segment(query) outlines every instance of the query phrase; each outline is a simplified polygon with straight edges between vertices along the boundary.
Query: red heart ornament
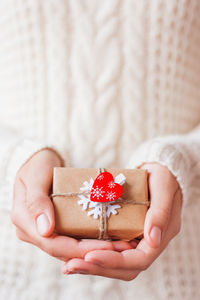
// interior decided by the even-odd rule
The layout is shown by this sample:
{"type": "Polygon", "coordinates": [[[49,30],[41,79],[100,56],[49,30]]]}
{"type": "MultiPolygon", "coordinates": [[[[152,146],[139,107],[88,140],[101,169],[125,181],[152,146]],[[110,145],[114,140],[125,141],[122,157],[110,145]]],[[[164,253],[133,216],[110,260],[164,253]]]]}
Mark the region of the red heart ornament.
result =
{"type": "Polygon", "coordinates": [[[101,172],[96,178],[92,187],[90,195],[90,200],[96,202],[108,202],[113,201],[119,198],[123,193],[123,187],[119,184],[114,182],[114,179],[112,174],[108,172],[101,172]]]}

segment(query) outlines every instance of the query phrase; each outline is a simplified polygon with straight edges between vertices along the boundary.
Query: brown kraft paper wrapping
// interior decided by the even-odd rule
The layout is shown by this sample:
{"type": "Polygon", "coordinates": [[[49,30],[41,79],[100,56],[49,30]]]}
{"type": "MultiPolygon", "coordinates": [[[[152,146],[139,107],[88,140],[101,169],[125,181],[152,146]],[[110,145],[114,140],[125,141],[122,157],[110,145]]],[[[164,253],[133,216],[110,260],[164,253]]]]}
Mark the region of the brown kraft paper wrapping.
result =
{"type": "MultiPolygon", "coordinates": [[[[76,195],[74,196],[54,196],[52,200],[54,205],[55,213],[56,232],[60,234],[71,236],[77,238],[92,238],[97,239],[99,235],[100,220],[87,215],[88,210],[83,210],[82,205],[78,205],[77,201],[81,199],[76,195]]],[[[115,240],[131,240],[140,236],[143,234],[144,221],[148,206],[129,203],[125,200],[119,203],[121,208],[117,209],[118,213],[115,215],[111,215],[107,220],[107,233],[110,239],[115,240]]],[[[95,180],[99,173],[97,168],[75,168],[55,167],[53,177],[53,194],[72,192],[79,192],[85,180],[89,182],[91,177],[95,180]]],[[[114,177],[120,173],[124,174],[126,181],[123,185],[124,192],[123,193],[122,198],[142,202],[148,202],[147,170],[139,169],[104,168],[104,171],[110,172],[114,177]]]]}

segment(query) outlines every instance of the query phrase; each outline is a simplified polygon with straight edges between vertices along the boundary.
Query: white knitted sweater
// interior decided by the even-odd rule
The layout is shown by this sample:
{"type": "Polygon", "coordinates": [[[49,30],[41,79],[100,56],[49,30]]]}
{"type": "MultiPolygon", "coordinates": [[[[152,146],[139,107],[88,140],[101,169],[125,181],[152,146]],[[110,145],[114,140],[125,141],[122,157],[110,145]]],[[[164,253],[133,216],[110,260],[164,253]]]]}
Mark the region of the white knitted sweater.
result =
{"type": "Polygon", "coordinates": [[[200,129],[200,83],[200,2],[196,0],[163,1],[129,0],[0,0],[0,6],[0,217],[0,300],[60,300],[69,299],[90,300],[115,299],[168,300],[200,299],[199,277],[200,273],[200,129]],[[99,277],[73,275],[68,277],[61,274],[59,262],[31,245],[22,242],[17,239],[8,214],[12,204],[13,183],[17,171],[33,153],[45,147],[51,147],[59,152],[65,160],[66,166],[81,167],[136,167],[143,161],[156,161],[166,165],[177,178],[183,191],[184,199],[182,230],[150,268],[131,282],[126,282],[99,277]]]}

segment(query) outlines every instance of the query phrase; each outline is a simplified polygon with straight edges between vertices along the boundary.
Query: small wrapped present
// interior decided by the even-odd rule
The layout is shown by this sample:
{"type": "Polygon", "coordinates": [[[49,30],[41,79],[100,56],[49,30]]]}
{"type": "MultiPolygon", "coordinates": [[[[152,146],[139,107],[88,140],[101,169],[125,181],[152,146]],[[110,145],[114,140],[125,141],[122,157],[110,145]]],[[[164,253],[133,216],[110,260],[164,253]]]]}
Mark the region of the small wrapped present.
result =
{"type": "Polygon", "coordinates": [[[53,177],[53,192],[51,196],[54,205],[55,213],[56,232],[62,234],[78,238],[92,238],[97,239],[124,240],[128,241],[141,236],[143,231],[145,217],[149,204],[148,198],[147,171],[142,169],[100,168],[75,168],[55,167],[53,177]]]}

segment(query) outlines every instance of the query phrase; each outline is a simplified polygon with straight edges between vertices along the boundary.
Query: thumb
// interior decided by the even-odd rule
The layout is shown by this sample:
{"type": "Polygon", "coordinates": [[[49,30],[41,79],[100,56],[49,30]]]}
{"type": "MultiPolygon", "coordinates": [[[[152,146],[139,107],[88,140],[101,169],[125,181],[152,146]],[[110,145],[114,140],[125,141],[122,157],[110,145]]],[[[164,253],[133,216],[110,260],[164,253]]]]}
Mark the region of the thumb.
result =
{"type": "Polygon", "coordinates": [[[49,172],[51,170],[47,170],[49,171],[44,173],[41,171],[39,176],[32,178],[33,179],[26,184],[27,190],[27,195],[26,200],[27,208],[36,228],[37,232],[42,236],[48,237],[53,233],[55,226],[55,220],[54,209],[53,204],[49,196],[49,192],[51,187],[52,181],[52,172],[49,172]]]}
{"type": "Polygon", "coordinates": [[[169,210],[159,206],[155,204],[154,200],[154,204],[151,204],[151,209],[150,207],[146,215],[144,229],[144,237],[148,243],[150,247],[156,248],[160,246],[164,236],[165,232],[165,228],[167,227],[169,220],[170,215],[169,210]]]}
{"type": "Polygon", "coordinates": [[[55,223],[54,210],[53,204],[49,196],[51,190],[53,178],[53,168],[61,165],[60,159],[58,157],[53,151],[45,150],[41,150],[43,151],[36,152],[31,158],[20,170],[18,174],[19,177],[23,182],[25,186],[25,190],[26,194],[25,201],[26,208],[28,211],[33,224],[37,231],[41,236],[50,236],[53,232],[55,227],[55,223]]]}
{"type": "Polygon", "coordinates": [[[55,223],[54,208],[51,200],[48,195],[38,191],[30,192],[31,191],[27,192],[27,203],[26,201],[28,211],[33,222],[36,227],[37,232],[42,236],[46,236],[44,237],[50,236],[53,232],[55,227],[55,223]]]}
{"type": "Polygon", "coordinates": [[[164,237],[165,232],[169,222],[171,214],[173,201],[173,196],[172,192],[170,192],[168,187],[164,184],[162,180],[160,182],[156,175],[155,179],[152,173],[149,178],[149,188],[151,203],[150,207],[147,212],[145,220],[144,229],[144,237],[148,243],[150,247],[156,248],[159,247],[164,237]]]}

